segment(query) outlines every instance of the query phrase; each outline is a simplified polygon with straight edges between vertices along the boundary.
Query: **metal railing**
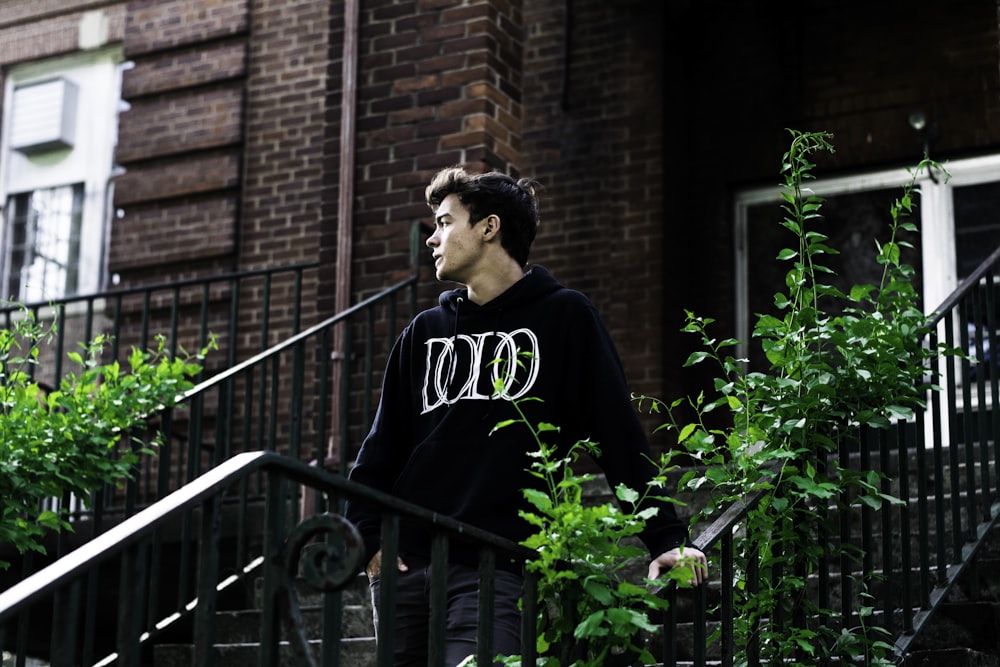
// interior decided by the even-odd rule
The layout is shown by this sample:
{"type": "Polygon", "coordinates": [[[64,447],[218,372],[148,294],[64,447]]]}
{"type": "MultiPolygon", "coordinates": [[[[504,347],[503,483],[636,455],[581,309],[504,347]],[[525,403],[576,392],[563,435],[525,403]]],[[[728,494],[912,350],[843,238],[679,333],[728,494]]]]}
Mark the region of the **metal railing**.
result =
{"type": "Polygon", "coordinates": [[[28,311],[41,324],[56,322],[56,331],[51,343],[43,347],[41,359],[44,376],[34,378],[44,384],[55,384],[63,376],[68,352],[78,351],[77,345],[98,335],[108,335],[110,342],[108,353],[113,359],[134,346],[147,350],[161,334],[174,354],[183,347],[192,352],[205,346],[213,335],[220,348],[210,361],[215,368],[231,367],[247,355],[247,350],[258,351],[300,330],[302,315],[302,293],[307,280],[315,281],[318,262],[272,268],[244,271],[73,296],[42,302],[0,305],[0,320],[6,328],[28,311]]]}
{"type": "MultiPolygon", "coordinates": [[[[842,440],[837,458],[842,469],[883,473],[880,492],[905,501],[877,510],[842,497],[843,510],[830,510],[827,524],[832,530],[813,536],[817,545],[848,543],[858,547],[858,556],[822,563],[817,573],[809,575],[806,589],[817,606],[839,612],[823,621],[837,633],[843,628],[857,627],[861,604],[875,608],[869,623],[887,629],[893,642],[897,664],[915,648],[935,613],[959,579],[973,564],[987,534],[997,525],[1000,508],[1000,361],[997,357],[997,295],[1000,248],[937,309],[927,346],[940,343],[969,352],[979,363],[953,356],[939,357],[930,369],[942,390],[930,394],[927,406],[910,421],[898,421],[891,430],[864,430],[842,440]],[[872,596],[861,603],[859,592],[872,596]]],[[[759,492],[730,508],[693,540],[698,548],[715,554],[718,585],[695,590],[690,604],[679,606],[673,586],[666,591],[672,601],[662,636],[664,665],[733,665],[739,655],[750,667],[761,664],[761,647],[756,637],[740,647],[734,641],[734,592],[743,588],[752,596],[763,576],[782,576],[759,561],[752,550],[753,537],[739,532],[747,514],[764,497],[759,492]],[[740,553],[749,553],[744,569],[734,567],[740,553]]],[[[796,621],[787,614],[769,620],[771,631],[796,621]]]]}
{"type": "MultiPolygon", "coordinates": [[[[353,437],[360,439],[373,411],[375,373],[382,365],[378,355],[387,355],[396,331],[416,313],[421,227],[415,224],[411,231],[411,272],[403,280],[343,312],[302,330],[302,287],[317,265],[243,273],[74,298],[26,307],[41,321],[58,316],[59,325],[54,349],[47,352],[56,370],[52,378],[60,377],[68,341],[88,340],[98,333],[110,334],[116,348],[129,344],[147,348],[156,334],[163,333],[172,351],[205,345],[213,334],[220,339],[220,350],[209,353],[208,365],[224,367],[186,393],[179,407],[162,411],[149,426],[149,433],[132,434],[136,448],[155,431],[164,439],[155,455],[142,455],[133,476],[122,489],[110,486],[96,491],[86,504],[71,498],[50,500],[68,510],[74,532],[62,531],[46,543],[47,557],[7,555],[17,566],[0,574],[0,590],[21,578],[25,580],[54,559],[60,564],[76,545],[92,549],[89,542],[132,522],[131,517],[242,452],[279,452],[296,461],[324,462],[345,471],[353,437]],[[340,461],[324,461],[332,435],[339,435],[340,461]],[[334,378],[339,378],[339,404],[334,405],[334,378]],[[162,333],[153,322],[170,323],[162,333]]],[[[195,596],[193,580],[203,568],[197,517],[187,511],[181,521],[153,535],[145,566],[151,579],[176,578],[174,587],[150,586],[146,603],[151,618],[163,619],[153,612],[165,607],[182,618],[195,596]]],[[[218,566],[240,580],[263,530],[266,481],[262,474],[242,477],[238,502],[225,502],[224,548],[218,566]]],[[[94,613],[105,606],[96,583],[88,583],[74,600],[84,611],[79,624],[71,623],[84,639],[77,654],[95,658],[94,646],[104,615],[94,613]]],[[[49,614],[27,613],[18,616],[15,645],[17,656],[29,655],[49,614]]],[[[307,488],[298,499],[297,515],[315,500],[307,488]]],[[[67,600],[56,592],[52,611],[61,614],[67,600]]],[[[4,312],[8,323],[24,309],[12,306],[4,312]]],[[[56,616],[52,627],[65,631],[67,619],[56,616]]],[[[124,589],[135,588],[125,574],[118,584],[124,589]]],[[[96,571],[90,571],[87,582],[96,582],[96,571]]]]}
{"type": "MultiPolygon", "coordinates": [[[[101,335],[108,337],[109,343],[102,358],[125,360],[131,347],[147,349],[154,345],[156,336],[164,336],[169,353],[200,350],[214,335],[219,346],[208,358],[204,375],[210,375],[214,369],[233,366],[242,359],[301,330],[303,294],[310,282],[315,282],[318,264],[301,264],[277,268],[254,270],[69,297],[42,303],[7,304],[0,307],[0,322],[8,328],[27,313],[45,328],[54,323],[54,335],[40,347],[39,363],[27,367],[41,386],[52,389],[67,372],[81,372],[69,362],[68,352],[79,352],[78,344],[101,335]]],[[[14,564],[8,571],[0,571],[0,589],[28,575],[155,499],[193,478],[184,461],[176,460],[186,434],[172,430],[173,411],[160,416],[154,430],[162,426],[166,436],[165,449],[174,464],[159,465],[153,457],[146,457],[125,489],[109,486],[94,493],[87,501],[72,497],[47,499],[45,509],[63,509],[76,529],[50,536],[45,542],[46,556],[29,552],[21,556],[4,544],[2,558],[14,564]]]]}
{"type": "MultiPolygon", "coordinates": [[[[68,346],[102,332],[113,337],[113,355],[128,345],[147,347],[157,334],[164,333],[170,350],[203,346],[216,334],[220,349],[209,353],[205,379],[185,394],[179,407],[163,411],[150,422],[148,432],[132,434],[135,449],[157,432],[163,440],[155,455],[142,455],[131,479],[123,487],[107,486],[95,492],[86,504],[74,498],[50,499],[51,509],[65,508],[74,530],[51,535],[45,542],[46,555],[4,553],[14,566],[0,573],[0,590],[28,576],[190,482],[241,451],[275,451],[303,461],[323,461],[334,433],[341,437],[339,469],[344,471],[355,437],[360,440],[372,414],[376,372],[383,366],[377,355],[387,354],[395,334],[415,313],[419,273],[420,225],[411,229],[411,272],[395,285],[313,326],[302,329],[302,297],[305,283],[315,279],[316,264],[249,272],[79,297],[26,307],[42,322],[56,315],[59,323],[54,349],[44,352],[59,378],[68,346]],[[334,378],[339,377],[339,404],[334,406],[334,378]],[[343,373],[332,373],[339,362],[343,373]],[[168,323],[159,332],[156,323],[168,323]]],[[[197,566],[193,523],[188,521],[152,552],[150,564],[155,577],[172,568],[179,572],[178,596],[189,594],[187,582],[197,566]]],[[[247,478],[244,501],[228,509],[233,543],[245,551],[246,539],[261,528],[262,480],[247,478]]],[[[23,309],[12,307],[2,311],[9,322],[23,309]]]]}
{"type": "MultiPolygon", "coordinates": [[[[170,504],[159,504],[109,530],[71,561],[63,560],[0,595],[0,621],[21,656],[48,653],[50,649],[32,644],[40,627],[50,628],[60,644],[75,645],[72,655],[98,659],[116,652],[122,664],[175,634],[192,636],[199,664],[210,664],[214,611],[234,589],[246,589],[248,578],[264,573],[264,610],[285,605],[286,617],[296,617],[287,568],[281,576],[267,569],[300,560],[288,552],[319,534],[351,534],[336,517],[338,504],[353,493],[386,507],[386,535],[396,535],[395,522],[410,516],[455,538],[456,530],[487,547],[516,551],[516,547],[436,516],[431,518],[393,498],[353,486],[319,468],[303,463],[305,422],[316,417],[315,446],[320,450],[328,433],[328,393],[320,383],[316,416],[305,413],[304,376],[310,361],[327,377],[332,326],[358,315],[374,323],[374,297],[200,384],[189,396],[188,423],[191,447],[170,504]],[[318,515],[303,527],[287,530],[313,502],[318,515]],[[127,627],[94,611],[115,608],[127,627]],[[206,414],[217,422],[214,439],[205,437],[206,414]],[[119,590],[117,602],[101,598],[107,589],[119,590]],[[113,562],[106,571],[86,557],[113,562]],[[119,581],[117,588],[100,585],[100,581],[119,581]],[[288,423],[273,415],[290,414],[288,423]]],[[[840,612],[827,620],[848,627],[858,622],[858,590],[871,594],[877,624],[894,635],[898,661],[914,648],[933,614],[971,563],[998,515],[998,434],[1000,430],[1000,367],[989,351],[997,349],[996,294],[1000,249],[940,307],[928,345],[941,341],[974,354],[982,363],[951,357],[940,358],[932,369],[943,388],[912,421],[899,421],[892,429],[856,433],[835,456],[841,468],[883,473],[881,492],[906,501],[879,509],[856,507],[828,516],[829,534],[815,536],[822,544],[853,543],[860,556],[825,563],[806,586],[818,606],[840,612]]],[[[760,497],[752,495],[703,530],[694,545],[715,555],[716,582],[673,599],[661,637],[663,664],[732,665],[740,655],[749,666],[761,664],[761,647],[752,641],[736,646],[734,591],[744,587],[752,595],[761,576],[782,576],[750,558],[747,569],[736,568],[737,557],[751,540],[740,533],[741,523],[760,497]]],[[[339,651],[340,601],[330,592],[323,605],[323,651],[339,651]]],[[[265,664],[276,664],[279,632],[274,613],[259,626],[265,664]]],[[[363,392],[344,392],[343,418],[353,410],[369,418],[371,386],[362,384],[363,392]]],[[[374,335],[357,345],[348,336],[344,350],[363,350],[355,380],[374,364],[374,335]]],[[[303,661],[311,645],[292,623],[291,641],[303,661]]],[[[327,537],[327,548],[341,555],[350,539],[327,537]]],[[[524,647],[532,648],[533,614],[527,610],[524,647]]],[[[772,629],[797,622],[790,616],[769,619],[772,629]]],[[[387,291],[382,298],[414,288],[409,280],[387,291]]],[[[391,646],[392,628],[384,631],[382,647],[391,646]]],[[[170,476],[154,494],[171,489],[170,476]]],[[[138,479],[130,497],[142,497],[138,479]]],[[[322,654],[323,665],[340,659],[322,654]]],[[[383,652],[379,665],[392,664],[383,652]]]]}
{"type": "MultiPolygon", "coordinates": [[[[0,646],[12,645],[4,640],[13,636],[20,665],[27,656],[38,656],[55,667],[83,664],[134,666],[149,664],[159,654],[182,655],[167,664],[193,664],[208,667],[219,660],[215,650],[217,613],[234,591],[247,590],[251,576],[262,582],[258,605],[260,612],[253,633],[258,639],[238,663],[269,666],[350,664],[347,644],[341,641],[341,620],[345,607],[342,590],[358,578],[364,551],[358,531],[336,511],[346,500],[359,499],[380,509],[383,516],[383,545],[390,557],[395,551],[401,522],[423,526],[435,545],[435,561],[445,558],[450,543],[473,543],[480,554],[480,628],[492,627],[493,608],[490,594],[499,558],[525,559],[531,553],[516,544],[274,452],[247,452],[236,455],[38,573],[0,594],[0,646]],[[248,486],[258,487],[263,504],[262,532],[253,538],[243,532],[234,548],[223,544],[233,536],[227,529],[232,505],[245,505],[248,486]],[[192,547],[197,555],[194,570],[187,575],[157,568],[153,560],[171,536],[194,524],[192,547]],[[300,591],[311,590],[322,594],[321,633],[309,638],[303,631],[300,591]],[[314,496],[316,513],[300,522],[298,497],[314,496]],[[235,562],[223,563],[223,552],[243,554],[235,562]],[[33,646],[28,641],[39,636],[52,639],[33,646]],[[197,582],[188,589],[186,579],[197,582]]],[[[379,626],[378,666],[391,667],[392,626],[390,614],[379,626]]],[[[528,664],[534,664],[534,616],[526,613],[522,627],[528,664]]],[[[382,579],[381,598],[391,606],[396,587],[396,568],[386,567],[382,579]]],[[[488,634],[480,634],[478,664],[490,664],[493,655],[488,634]]],[[[432,633],[443,638],[445,626],[444,608],[432,610],[432,633]]],[[[443,588],[442,571],[432,567],[431,587],[443,588]]],[[[432,650],[432,664],[443,666],[444,655],[432,650]]],[[[529,576],[526,590],[535,591],[529,576]]]]}
{"type": "MultiPolygon", "coordinates": [[[[87,507],[73,502],[69,516],[86,538],[88,523],[100,524],[125,518],[197,477],[201,473],[240,451],[279,450],[297,459],[323,460],[334,435],[343,438],[342,461],[326,462],[344,469],[354,440],[359,439],[370,422],[381,355],[387,355],[395,335],[416,312],[421,226],[416,223],[411,230],[410,272],[396,284],[316,324],[303,328],[303,294],[309,281],[316,281],[316,263],[245,272],[64,299],[57,302],[25,306],[41,322],[55,318],[59,324],[53,344],[43,349],[41,366],[48,377],[35,380],[54,383],[65,372],[66,353],[98,333],[110,335],[112,359],[133,346],[148,348],[156,336],[164,335],[170,352],[198,350],[215,337],[219,349],[208,352],[201,381],[183,396],[177,407],[158,414],[147,433],[136,433],[137,443],[158,432],[164,441],[156,453],[144,455],[124,490],[109,487],[97,492],[87,507]],[[331,372],[339,364],[344,373],[331,372]],[[336,377],[339,391],[331,385],[336,377]]],[[[0,310],[8,325],[24,308],[11,306],[0,310]]]]}

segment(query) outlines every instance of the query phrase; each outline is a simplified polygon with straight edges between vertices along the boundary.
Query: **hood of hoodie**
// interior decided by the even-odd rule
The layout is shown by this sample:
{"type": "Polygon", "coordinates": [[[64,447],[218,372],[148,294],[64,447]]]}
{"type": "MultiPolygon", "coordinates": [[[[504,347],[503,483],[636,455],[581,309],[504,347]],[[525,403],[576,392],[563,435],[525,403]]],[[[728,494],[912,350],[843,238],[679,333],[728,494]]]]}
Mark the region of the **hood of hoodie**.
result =
{"type": "Polygon", "coordinates": [[[460,307],[462,316],[478,313],[489,313],[517,307],[548,295],[563,287],[543,266],[533,265],[527,270],[524,276],[504,292],[489,302],[479,305],[469,301],[467,288],[458,288],[442,292],[439,297],[439,305],[447,311],[457,315],[460,307]]]}

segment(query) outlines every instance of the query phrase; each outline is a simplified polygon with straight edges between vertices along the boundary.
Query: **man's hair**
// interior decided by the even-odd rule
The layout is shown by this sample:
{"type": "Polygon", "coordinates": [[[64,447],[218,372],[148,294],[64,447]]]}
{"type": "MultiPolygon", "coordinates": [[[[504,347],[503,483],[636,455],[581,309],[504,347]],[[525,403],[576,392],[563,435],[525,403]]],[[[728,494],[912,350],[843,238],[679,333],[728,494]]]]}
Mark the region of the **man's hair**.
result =
{"type": "Polygon", "coordinates": [[[516,179],[498,172],[471,174],[461,167],[449,167],[437,173],[425,191],[426,202],[435,210],[448,195],[455,194],[464,207],[470,211],[470,224],[474,224],[494,213],[501,219],[500,236],[501,244],[508,254],[523,267],[527,264],[528,253],[536,235],[538,222],[537,203],[535,195],[535,183],[528,179],[516,179]]]}

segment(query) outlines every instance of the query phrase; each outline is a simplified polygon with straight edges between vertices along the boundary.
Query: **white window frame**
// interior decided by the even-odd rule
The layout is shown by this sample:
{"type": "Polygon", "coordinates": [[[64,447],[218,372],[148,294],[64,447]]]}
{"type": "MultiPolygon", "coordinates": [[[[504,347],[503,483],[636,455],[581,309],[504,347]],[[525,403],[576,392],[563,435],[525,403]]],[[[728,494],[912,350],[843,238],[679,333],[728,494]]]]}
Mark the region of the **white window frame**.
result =
{"type": "Polygon", "coordinates": [[[78,183],[14,195],[8,199],[0,265],[3,273],[0,279],[4,295],[14,295],[14,285],[18,286],[17,295],[28,302],[41,302],[52,296],[57,297],[77,293],[80,265],[79,251],[82,229],[83,185],[78,183]],[[62,205],[54,210],[48,207],[54,202],[46,194],[62,193],[56,203],[62,205]],[[14,254],[19,251],[19,264],[14,265],[14,254]],[[15,245],[15,236],[23,236],[22,243],[15,245]],[[18,205],[16,199],[27,199],[18,205]]]}
{"type": "MultiPolygon", "coordinates": [[[[0,127],[0,207],[4,207],[12,195],[79,183],[83,183],[83,201],[77,294],[95,293],[105,288],[107,279],[107,247],[111,222],[112,178],[115,172],[114,157],[117,142],[118,114],[121,104],[121,75],[123,60],[121,46],[114,46],[11,67],[4,81],[4,105],[0,127]],[[15,88],[64,77],[78,87],[75,140],[73,146],[27,155],[12,148],[11,124],[15,88]]],[[[21,295],[0,294],[0,300],[19,299],[21,295]]],[[[0,218],[6,231],[7,211],[0,218]]],[[[47,295],[55,299],[69,294],[47,295]]],[[[0,249],[6,255],[7,247],[0,249]]]]}
{"type": "MultiPolygon", "coordinates": [[[[937,171],[933,179],[924,171],[919,174],[916,183],[921,195],[917,203],[918,226],[921,236],[921,251],[924,309],[928,313],[933,312],[958,286],[953,197],[953,187],[1000,181],[1000,154],[942,163],[950,176],[947,180],[937,171]]],[[[736,337],[742,342],[737,351],[740,357],[745,357],[750,334],[751,316],[747,291],[749,270],[747,253],[748,245],[748,228],[747,213],[750,206],[772,203],[777,211],[781,203],[782,188],[776,185],[748,189],[737,192],[734,198],[735,268],[735,313],[736,337]]],[[[879,189],[902,188],[912,177],[910,169],[901,168],[812,180],[804,184],[808,189],[822,197],[879,189]]]]}

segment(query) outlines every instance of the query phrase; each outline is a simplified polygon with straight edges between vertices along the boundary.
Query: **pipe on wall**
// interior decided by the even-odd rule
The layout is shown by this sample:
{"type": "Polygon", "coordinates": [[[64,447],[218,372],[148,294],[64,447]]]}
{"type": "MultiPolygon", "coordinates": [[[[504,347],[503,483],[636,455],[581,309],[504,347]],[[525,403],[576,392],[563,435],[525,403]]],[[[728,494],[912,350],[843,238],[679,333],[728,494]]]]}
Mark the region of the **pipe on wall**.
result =
{"type": "MultiPolygon", "coordinates": [[[[356,115],[359,17],[361,0],[344,0],[344,14],[339,176],[338,221],[336,260],[335,308],[337,313],[347,310],[351,304],[351,275],[353,259],[353,214],[354,206],[356,115]]],[[[347,453],[345,445],[346,435],[341,431],[342,378],[345,371],[347,351],[343,348],[345,322],[334,329],[332,376],[332,432],[325,467],[335,467],[346,473],[347,453]]]]}

